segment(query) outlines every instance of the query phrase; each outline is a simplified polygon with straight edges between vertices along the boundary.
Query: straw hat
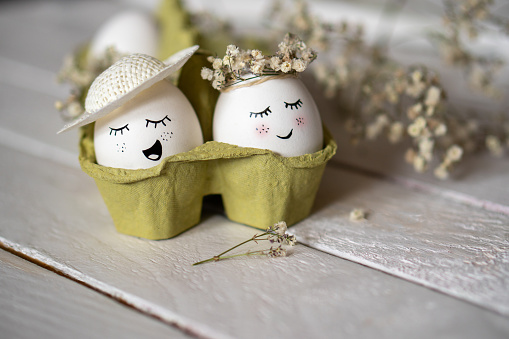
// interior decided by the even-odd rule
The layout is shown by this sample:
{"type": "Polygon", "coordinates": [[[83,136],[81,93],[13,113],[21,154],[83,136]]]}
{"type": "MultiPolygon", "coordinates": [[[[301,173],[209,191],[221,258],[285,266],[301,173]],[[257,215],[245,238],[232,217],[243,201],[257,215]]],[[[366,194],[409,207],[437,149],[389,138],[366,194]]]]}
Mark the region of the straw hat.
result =
{"type": "Polygon", "coordinates": [[[80,127],[93,122],[115,110],[133,98],[138,94],[156,83],[166,78],[181,68],[200,46],[195,45],[186,49],[179,51],[163,62],[151,56],[143,54],[132,54],[121,59],[115,63],[97,77],[89,88],[85,103],[85,112],[78,118],[63,127],[58,133],[60,133],[75,127],[80,127]]]}

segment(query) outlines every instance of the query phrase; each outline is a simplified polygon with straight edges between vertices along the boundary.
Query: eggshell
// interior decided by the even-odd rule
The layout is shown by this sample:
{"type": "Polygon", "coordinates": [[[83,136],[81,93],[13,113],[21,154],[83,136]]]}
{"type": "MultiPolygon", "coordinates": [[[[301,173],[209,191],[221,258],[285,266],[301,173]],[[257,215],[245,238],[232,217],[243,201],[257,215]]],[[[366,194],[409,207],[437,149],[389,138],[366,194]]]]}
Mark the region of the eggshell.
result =
{"type": "Polygon", "coordinates": [[[89,51],[91,56],[97,57],[101,57],[106,49],[111,46],[119,52],[123,54],[142,53],[155,56],[157,52],[158,32],[154,18],[146,13],[138,11],[130,10],[116,15],[107,21],[96,33],[91,42],[89,51]]]}
{"type": "Polygon", "coordinates": [[[153,167],[162,161],[165,157],[190,150],[202,144],[203,140],[201,129],[196,113],[187,99],[179,89],[164,79],[139,94],[125,104],[104,117],[97,120],[95,124],[94,135],[94,144],[97,163],[104,166],[129,169],[139,169],[153,167]]]}
{"type": "Polygon", "coordinates": [[[246,87],[241,87],[220,94],[214,113],[213,130],[214,140],[244,147],[251,147],[271,150],[285,157],[297,156],[315,152],[323,148],[323,135],[322,124],[318,109],[311,95],[299,78],[277,78],[246,87]]]}

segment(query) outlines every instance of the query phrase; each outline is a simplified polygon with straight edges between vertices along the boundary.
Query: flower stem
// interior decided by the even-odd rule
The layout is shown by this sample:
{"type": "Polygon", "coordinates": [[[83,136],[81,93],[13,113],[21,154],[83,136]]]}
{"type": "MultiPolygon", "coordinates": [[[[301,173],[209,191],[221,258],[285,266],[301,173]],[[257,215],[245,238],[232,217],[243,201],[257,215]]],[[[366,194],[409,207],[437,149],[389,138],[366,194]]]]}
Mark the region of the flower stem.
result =
{"type": "Polygon", "coordinates": [[[221,257],[218,256],[210,258],[209,259],[194,263],[193,266],[196,266],[207,262],[216,261],[233,258],[236,257],[244,256],[257,255],[266,255],[266,250],[258,250],[260,251],[247,252],[245,253],[232,255],[221,257]]]}
{"type": "Polygon", "coordinates": [[[194,263],[193,266],[194,266],[208,262],[213,261],[218,261],[224,259],[240,256],[254,254],[260,252],[264,252],[262,251],[248,252],[246,253],[229,256],[223,257],[223,255],[247,243],[252,241],[263,240],[269,240],[269,238],[263,239],[259,239],[262,237],[270,234],[272,233],[266,232],[261,234],[253,236],[253,237],[234,246],[218,255],[202,261],[194,263]]]}

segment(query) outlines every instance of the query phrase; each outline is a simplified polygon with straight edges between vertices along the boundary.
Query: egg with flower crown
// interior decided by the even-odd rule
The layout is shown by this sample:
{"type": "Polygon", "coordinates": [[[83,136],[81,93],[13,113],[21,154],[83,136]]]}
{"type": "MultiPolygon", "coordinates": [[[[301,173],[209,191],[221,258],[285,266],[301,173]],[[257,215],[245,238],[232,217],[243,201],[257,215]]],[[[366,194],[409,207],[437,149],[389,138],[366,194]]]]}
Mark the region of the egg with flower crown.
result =
{"type": "Polygon", "coordinates": [[[288,34],[280,45],[278,53],[271,56],[264,56],[259,50],[240,50],[237,46],[229,45],[225,58],[210,58],[212,69],[206,68],[202,69],[202,77],[212,82],[212,86],[221,91],[214,111],[213,130],[213,139],[217,141],[245,147],[268,149],[284,157],[292,157],[316,152],[323,148],[323,134],[322,123],[318,109],[310,93],[297,75],[306,69],[307,65],[316,58],[316,53],[305,45],[298,37],[288,34]]]}
{"type": "Polygon", "coordinates": [[[183,66],[199,46],[194,46],[174,54],[164,63],[151,56],[143,54],[133,54],[121,59],[96,78],[89,89],[85,103],[86,112],[80,117],[63,128],[61,132],[74,127],[84,126],[95,121],[94,134],[94,146],[97,163],[104,166],[128,169],[142,169],[155,166],[168,156],[188,151],[204,143],[198,118],[192,106],[182,92],[167,80],[167,77],[183,66]]]}

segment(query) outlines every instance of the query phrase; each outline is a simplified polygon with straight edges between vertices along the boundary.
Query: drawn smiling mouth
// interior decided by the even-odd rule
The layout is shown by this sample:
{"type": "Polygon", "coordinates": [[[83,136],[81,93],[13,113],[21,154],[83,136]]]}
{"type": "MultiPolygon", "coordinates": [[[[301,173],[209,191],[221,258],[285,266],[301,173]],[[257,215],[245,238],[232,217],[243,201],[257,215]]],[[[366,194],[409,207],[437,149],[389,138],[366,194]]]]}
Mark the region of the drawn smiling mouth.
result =
{"type": "Polygon", "coordinates": [[[288,139],[292,136],[293,130],[293,128],[289,133],[289,134],[285,136],[281,136],[277,135],[276,136],[281,139],[288,139]]]}
{"type": "Polygon", "coordinates": [[[146,158],[153,161],[157,161],[161,158],[162,154],[162,145],[160,141],[156,139],[156,141],[151,147],[147,149],[142,151],[146,158]]]}

